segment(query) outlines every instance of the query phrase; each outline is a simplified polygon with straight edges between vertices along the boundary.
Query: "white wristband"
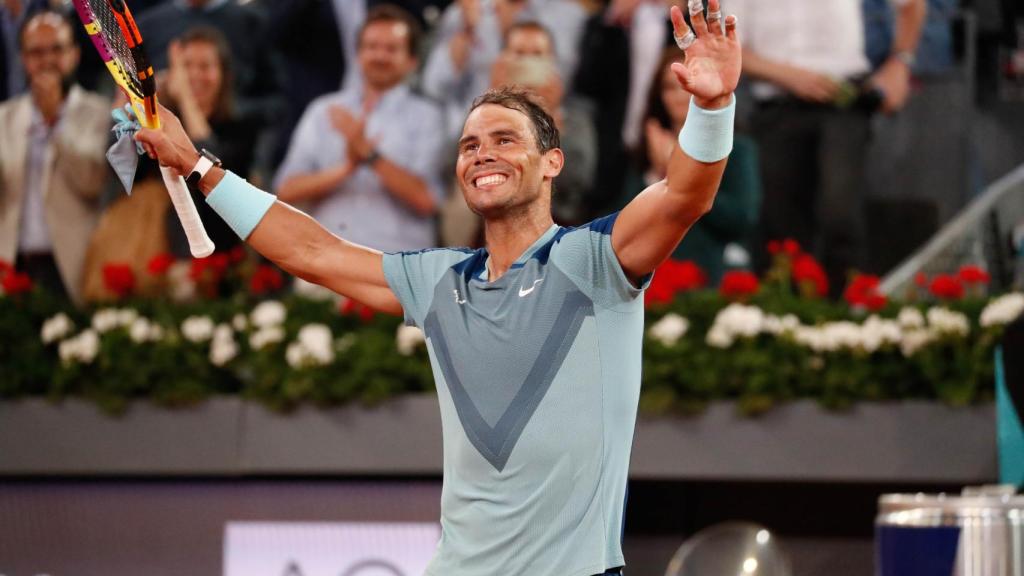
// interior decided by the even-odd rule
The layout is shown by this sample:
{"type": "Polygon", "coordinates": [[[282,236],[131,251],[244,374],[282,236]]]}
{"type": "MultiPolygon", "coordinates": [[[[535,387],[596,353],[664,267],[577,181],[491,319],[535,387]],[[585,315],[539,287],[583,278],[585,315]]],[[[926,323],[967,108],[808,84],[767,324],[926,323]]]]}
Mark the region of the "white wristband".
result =
{"type": "Polygon", "coordinates": [[[708,163],[717,162],[728,157],[732,150],[733,142],[733,130],[736,100],[733,95],[728,106],[717,110],[706,110],[697,106],[691,97],[688,115],[679,136],[679,143],[682,150],[690,157],[701,162],[708,163]]]}

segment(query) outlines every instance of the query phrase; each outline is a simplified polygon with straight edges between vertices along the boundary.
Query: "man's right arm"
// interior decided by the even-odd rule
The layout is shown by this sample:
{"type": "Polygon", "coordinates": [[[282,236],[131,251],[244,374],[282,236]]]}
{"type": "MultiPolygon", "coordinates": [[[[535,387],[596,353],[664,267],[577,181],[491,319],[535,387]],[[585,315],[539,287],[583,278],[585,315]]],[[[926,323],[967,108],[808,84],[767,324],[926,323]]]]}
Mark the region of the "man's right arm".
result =
{"type": "Polygon", "coordinates": [[[764,57],[751,49],[745,48],[743,52],[743,66],[744,74],[779,86],[797,98],[807,101],[823,103],[834,100],[839,90],[839,84],[829,76],[805,69],[793,66],[764,57]]]}
{"type": "MultiPolygon", "coordinates": [[[[382,253],[347,241],[332,234],[310,217],[280,201],[274,201],[245,239],[250,246],[288,272],[380,310],[401,314],[402,306],[388,284],[384,274],[382,253]]],[[[187,175],[200,157],[175,116],[161,106],[162,130],[143,129],[135,137],[142,144],[148,155],[179,174],[187,175]]],[[[225,178],[226,171],[213,167],[199,183],[200,190],[207,196],[213,193],[225,178]]]]}

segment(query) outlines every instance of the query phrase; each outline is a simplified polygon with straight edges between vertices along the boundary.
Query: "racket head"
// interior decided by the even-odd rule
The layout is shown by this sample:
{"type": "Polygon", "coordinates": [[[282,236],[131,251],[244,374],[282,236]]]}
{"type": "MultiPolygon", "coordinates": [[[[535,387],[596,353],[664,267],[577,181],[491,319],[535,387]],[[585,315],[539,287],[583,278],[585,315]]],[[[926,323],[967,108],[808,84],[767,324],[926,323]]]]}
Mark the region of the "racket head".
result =
{"type": "Polygon", "coordinates": [[[141,125],[147,128],[157,129],[160,125],[157,110],[156,85],[154,72],[144,48],[141,34],[129,9],[123,0],[73,0],[74,7],[92,42],[115,82],[128,98],[134,109],[141,125]]]}

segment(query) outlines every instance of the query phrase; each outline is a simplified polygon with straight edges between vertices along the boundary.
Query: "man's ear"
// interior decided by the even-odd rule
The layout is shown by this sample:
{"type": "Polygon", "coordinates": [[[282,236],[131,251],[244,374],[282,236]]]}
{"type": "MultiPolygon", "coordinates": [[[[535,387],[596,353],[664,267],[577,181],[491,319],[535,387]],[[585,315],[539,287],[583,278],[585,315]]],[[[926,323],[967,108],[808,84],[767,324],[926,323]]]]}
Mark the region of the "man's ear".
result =
{"type": "Polygon", "coordinates": [[[564,165],[564,154],[560,148],[554,148],[544,153],[543,158],[543,166],[544,176],[553,179],[559,175],[564,165]]]}

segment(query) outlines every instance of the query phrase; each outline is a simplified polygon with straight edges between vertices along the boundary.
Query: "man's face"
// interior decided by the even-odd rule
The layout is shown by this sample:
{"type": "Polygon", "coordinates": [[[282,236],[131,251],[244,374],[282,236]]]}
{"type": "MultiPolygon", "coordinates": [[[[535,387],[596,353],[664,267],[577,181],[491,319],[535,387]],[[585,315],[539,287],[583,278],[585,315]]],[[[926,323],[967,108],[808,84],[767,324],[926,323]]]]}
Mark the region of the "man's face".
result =
{"type": "Polygon", "coordinates": [[[30,80],[41,74],[56,74],[65,79],[73,74],[78,62],[78,48],[74,43],[71,28],[62,20],[50,14],[35,18],[25,29],[22,39],[22,61],[27,76],[30,80]]]}
{"type": "Polygon", "coordinates": [[[516,58],[531,57],[550,59],[554,56],[549,35],[541,30],[530,28],[518,28],[510,33],[507,39],[505,50],[507,54],[516,58]]]}
{"type": "Polygon", "coordinates": [[[562,152],[556,148],[545,153],[540,152],[530,120],[524,113],[495,104],[485,104],[475,109],[467,118],[459,145],[456,176],[467,203],[473,211],[486,218],[495,218],[537,201],[549,201],[550,183],[545,187],[545,179],[551,180],[560,172],[562,164],[562,152]]]}
{"type": "Polygon", "coordinates": [[[416,59],[409,53],[409,31],[406,23],[390,21],[379,21],[371,23],[363,30],[358,50],[358,57],[362,73],[368,85],[376,90],[386,90],[398,85],[416,67],[416,59]]]}

